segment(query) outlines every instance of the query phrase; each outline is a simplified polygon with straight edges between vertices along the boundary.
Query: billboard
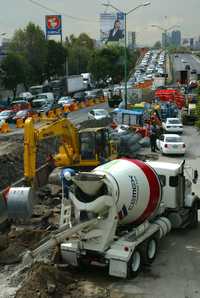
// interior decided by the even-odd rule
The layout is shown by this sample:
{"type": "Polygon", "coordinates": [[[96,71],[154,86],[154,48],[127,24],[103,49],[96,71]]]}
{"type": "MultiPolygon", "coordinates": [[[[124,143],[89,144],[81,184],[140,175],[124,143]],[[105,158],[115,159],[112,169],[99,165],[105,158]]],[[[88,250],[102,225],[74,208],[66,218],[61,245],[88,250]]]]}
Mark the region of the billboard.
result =
{"type": "Polygon", "coordinates": [[[117,13],[101,13],[100,16],[100,37],[101,43],[105,44],[116,43],[120,44],[124,44],[124,37],[125,37],[124,33],[125,29],[124,31],[125,26],[124,25],[124,14],[119,12],[117,13]]]}
{"type": "Polygon", "coordinates": [[[62,33],[62,22],[61,15],[48,15],[45,17],[46,23],[46,33],[47,37],[49,35],[61,35],[62,33]]]}

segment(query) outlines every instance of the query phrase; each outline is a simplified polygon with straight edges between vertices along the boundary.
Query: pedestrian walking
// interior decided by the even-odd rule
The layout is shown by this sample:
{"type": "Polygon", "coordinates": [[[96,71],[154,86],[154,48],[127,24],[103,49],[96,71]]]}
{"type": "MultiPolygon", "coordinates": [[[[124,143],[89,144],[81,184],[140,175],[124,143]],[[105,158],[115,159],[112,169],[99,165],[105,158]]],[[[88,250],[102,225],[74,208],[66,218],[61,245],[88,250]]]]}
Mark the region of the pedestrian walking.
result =
{"type": "Polygon", "coordinates": [[[156,152],[156,147],[157,133],[157,129],[155,124],[151,127],[150,136],[150,140],[151,150],[152,152],[156,152]]]}

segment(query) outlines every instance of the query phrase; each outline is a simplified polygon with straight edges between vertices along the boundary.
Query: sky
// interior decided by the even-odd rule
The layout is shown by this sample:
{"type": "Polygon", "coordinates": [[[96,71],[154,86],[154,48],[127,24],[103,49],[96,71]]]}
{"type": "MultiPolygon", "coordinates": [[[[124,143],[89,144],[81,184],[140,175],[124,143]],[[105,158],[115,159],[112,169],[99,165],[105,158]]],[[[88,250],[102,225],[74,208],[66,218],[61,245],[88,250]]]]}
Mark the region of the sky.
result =
{"type": "MultiPolygon", "coordinates": [[[[63,36],[73,34],[77,35],[83,32],[89,34],[92,38],[99,39],[100,24],[98,15],[106,10],[101,4],[109,2],[106,0],[22,0],[0,0],[0,34],[6,31],[7,37],[11,38],[15,30],[19,28],[24,28],[30,21],[41,26],[42,29],[45,29],[45,15],[54,13],[38,6],[32,2],[36,2],[47,7],[51,10],[63,15],[63,36]],[[79,19],[71,19],[68,15],[78,18],[79,19]]],[[[200,0],[149,0],[152,5],[141,8],[129,15],[127,19],[127,30],[136,32],[136,40],[138,44],[153,45],[156,41],[161,39],[161,34],[160,30],[151,26],[153,24],[166,28],[176,25],[181,26],[178,28],[182,33],[182,37],[198,37],[200,34],[200,21],[199,17],[200,7],[200,0]]],[[[127,11],[147,1],[137,0],[110,0],[111,3],[122,11],[127,11]]],[[[111,12],[113,11],[110,7],[107,11],[111,12]]]]}

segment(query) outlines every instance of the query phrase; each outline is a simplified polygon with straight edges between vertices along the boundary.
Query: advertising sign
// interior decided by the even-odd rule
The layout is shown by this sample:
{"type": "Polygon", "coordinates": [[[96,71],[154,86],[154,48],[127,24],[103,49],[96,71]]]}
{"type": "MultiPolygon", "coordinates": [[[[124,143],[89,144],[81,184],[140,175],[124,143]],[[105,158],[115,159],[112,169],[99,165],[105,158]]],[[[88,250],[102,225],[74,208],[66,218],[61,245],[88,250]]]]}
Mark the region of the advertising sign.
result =
{"type": "Polygon", "coordinates": [[[117,43],[116,42],[123,45],[124,39],[124,14],[122,13],[101,13],[100,16],[100,39],[103,44],[117,43]]]}
{"type": "Polygon", "coordinates": [[[47,37],[49,35],[61,35],[62,33],[62,22],[61,15],[49,15],[47,16],[46,17],[46,33],[47,37]]]}

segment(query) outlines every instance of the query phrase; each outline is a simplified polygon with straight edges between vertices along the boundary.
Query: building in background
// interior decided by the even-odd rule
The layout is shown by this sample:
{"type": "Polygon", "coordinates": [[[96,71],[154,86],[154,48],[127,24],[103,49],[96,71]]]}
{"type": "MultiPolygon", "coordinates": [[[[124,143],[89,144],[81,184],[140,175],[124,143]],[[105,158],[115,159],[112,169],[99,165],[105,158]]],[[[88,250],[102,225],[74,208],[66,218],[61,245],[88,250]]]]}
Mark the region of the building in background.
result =
{"type": "Polygon", "coordinates": [[[193,49],[194,47],[194,38],[190,38],[190,49],[193,49]]]}
{"type": "Polygon", "coordinates": [[[4,38],[3,37],[2,42],[0,46],[0,62],[4,59],[8,52],[9,47],[10,43],[10,39],[6,38],[4,38]]]}
{"type": "Polygon", "coordinates": [[[171,43],[171,37],[169,33],[162,33],[162,46],[164,49],[166,45],[166,47],[169,46],[171,43]]]}
{"type": "Polygon", "coordinates": [[[136,32],[128,32],[128,46],[131,50],[132,49],[136,48],[136,32]]]}
{"type": "Polygon", "coordinates": [[[176,31],[172,31],[171,36],[171,43],[176,46],[180,46],[181,44],[181,31],[177,30],[176,31]]]}

